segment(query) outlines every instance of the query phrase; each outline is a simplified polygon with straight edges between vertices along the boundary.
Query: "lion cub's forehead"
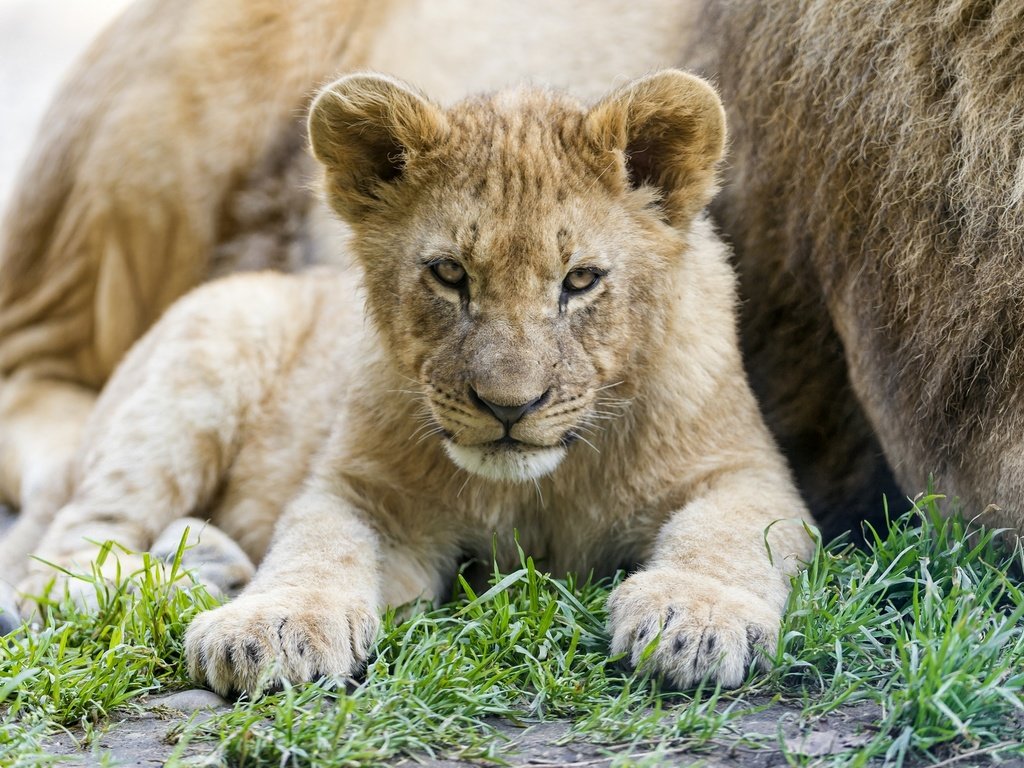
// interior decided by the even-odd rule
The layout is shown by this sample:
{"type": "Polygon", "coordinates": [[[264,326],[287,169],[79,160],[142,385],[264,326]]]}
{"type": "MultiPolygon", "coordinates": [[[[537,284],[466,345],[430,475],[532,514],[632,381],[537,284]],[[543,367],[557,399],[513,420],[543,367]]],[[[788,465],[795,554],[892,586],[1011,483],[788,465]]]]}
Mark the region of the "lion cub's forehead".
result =
{"type": "Polygon", "coordinates": [[[601,179],[615,160],[589,139],[585,129],[586,110],[571,98],[534,88],[522,88],[462,102],[447,112],[451,130],[422,177],[433,190],[432,199],[444,210],[445,232],[435,230],[432,235],[442,239],[425,250],[442,252],[451,247],[472,270],[482,270],[497,283],[526,281],[525,270],[544,281],[561,275],[582,249],[592,256],[592,250],[585,247],[595,233],[594,211],[607,210],[611,198],[601,179]]]}
{"type": "Polygon", "coordinates": [[[452,130],[442,150],[443,160],[454,175],[453,181],[482,199],[504,207],[550,207],[552,202],[564,202],[571,192],[592,184],[610,161],[587,137],[584,127],[585,111],[581,105],[565,96],[534,88],[525,87],[462,102],[451,109],[448,116],[452,130]]]}

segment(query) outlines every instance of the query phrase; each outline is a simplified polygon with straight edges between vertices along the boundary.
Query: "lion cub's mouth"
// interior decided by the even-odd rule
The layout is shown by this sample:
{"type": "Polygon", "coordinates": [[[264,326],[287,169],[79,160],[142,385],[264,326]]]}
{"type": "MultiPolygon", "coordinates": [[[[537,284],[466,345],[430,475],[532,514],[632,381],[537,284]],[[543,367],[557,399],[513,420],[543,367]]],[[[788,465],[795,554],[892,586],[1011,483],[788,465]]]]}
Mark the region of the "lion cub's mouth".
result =
{"type": "Polygon", "coordinates": [[[525,482],[549,474],[561,463],[567,452],[565,446],[539,446],[528,444],[506,435],[495,441],[479,445],[467,446],[459,445],[449,440],[444,440],[444,447],[449,457],[456,465],[470,473],[495,481],[525,482]]]}

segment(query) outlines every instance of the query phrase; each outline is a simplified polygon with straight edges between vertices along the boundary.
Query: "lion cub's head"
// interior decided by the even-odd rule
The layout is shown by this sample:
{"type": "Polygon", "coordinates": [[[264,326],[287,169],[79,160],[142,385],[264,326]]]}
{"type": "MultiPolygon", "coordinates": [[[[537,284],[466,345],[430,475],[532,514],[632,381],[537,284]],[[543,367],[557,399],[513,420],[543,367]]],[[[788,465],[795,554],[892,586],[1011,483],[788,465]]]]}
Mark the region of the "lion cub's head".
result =
{"type": "Polygon", "coordinates": [[[635,81],[588,109],[563,95],[527,87],[469,100],[445,110],[398,80],[374,74],[348,75],[322,90],[311,109],[309,131],[313,152],[325,168],[325,190],[331,206],[354,230],[354,250],[365,272],[368,308],[404,375],[419,382],[452,461],[469,471],[498,480],[527,480],[553,471],[594,417],[598,393],[641,376],[647,351],[664,327],[675,298],[677,265],[686,257],[685,230],[711,197],[724,142],[724,117],[718,97],[704,81],[681,72],[666,71],[635,81]]]}

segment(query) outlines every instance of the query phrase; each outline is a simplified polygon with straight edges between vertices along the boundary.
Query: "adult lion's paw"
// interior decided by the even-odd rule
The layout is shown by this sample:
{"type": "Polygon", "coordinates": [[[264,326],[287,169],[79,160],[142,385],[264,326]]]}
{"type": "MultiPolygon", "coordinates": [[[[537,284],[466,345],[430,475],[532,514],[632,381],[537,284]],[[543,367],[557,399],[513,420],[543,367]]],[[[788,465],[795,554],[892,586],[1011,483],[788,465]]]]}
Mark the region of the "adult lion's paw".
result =
{"type": "Polygon", "coordinates": [[[774,654],[781,621],[781,612],[756,595],[738,585],[727,585],[710,577],[678,572],[667,567],[638,572],[625,580],[609,597],[609,618],[613,654],[625,653],[631,664],[659,675],[676,688],[690,688],[704,679],[730,687],[742,685],[752,661],[764,667],[766,658],[774,654]],[[643,653],[657,636],[659,640],[646,660],[643,653]]]}
{"type": "Polygon", "coordinates": [[[186,656],[191,677],[224,696],[240,693],[257,694],[262,690],[275,688],[285,682],[296,684],[325,677],[344,677],[352,674],[364,665],[379,625],[379,615],[370,600],[351,595],[336,595],[285,589],[265,593],[246,595],[215,609],[199,614],[186,631],[186,656]]]}

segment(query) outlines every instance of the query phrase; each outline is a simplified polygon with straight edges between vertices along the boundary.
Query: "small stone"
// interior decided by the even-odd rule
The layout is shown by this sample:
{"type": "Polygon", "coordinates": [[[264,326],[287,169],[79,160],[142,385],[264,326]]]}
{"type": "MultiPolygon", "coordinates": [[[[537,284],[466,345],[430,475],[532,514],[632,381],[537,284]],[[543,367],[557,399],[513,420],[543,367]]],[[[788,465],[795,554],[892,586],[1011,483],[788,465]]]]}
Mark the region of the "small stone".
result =
{"type": "Polygon", "coordinates": [[[13,599],[4,594],[3,585],[0,585],[0,634],[5,636],[15,633],[22,625],[22,621],[19,615],[13,599]]]}
{"type": "Polygon", "coordinates": [[[226,708],[230,706],[226,700],[214,692],[202,689],[192,689],[150,698],[145,704],[147,709],[166,708],[188,713],[200,710],[205,710],[226,708]]]}

